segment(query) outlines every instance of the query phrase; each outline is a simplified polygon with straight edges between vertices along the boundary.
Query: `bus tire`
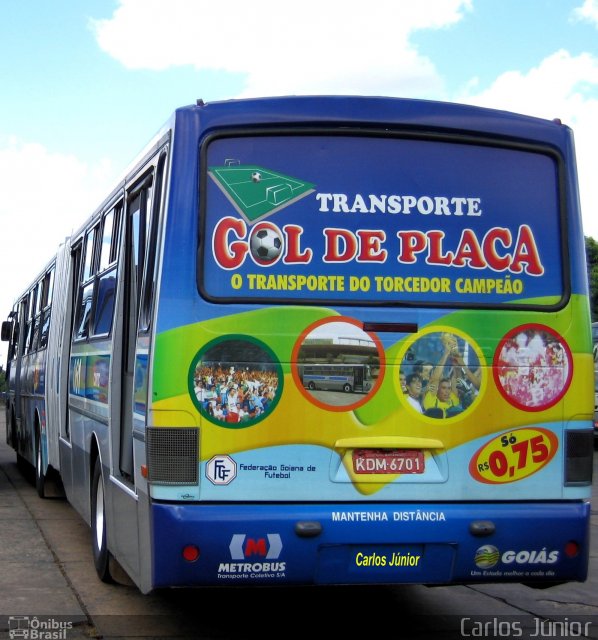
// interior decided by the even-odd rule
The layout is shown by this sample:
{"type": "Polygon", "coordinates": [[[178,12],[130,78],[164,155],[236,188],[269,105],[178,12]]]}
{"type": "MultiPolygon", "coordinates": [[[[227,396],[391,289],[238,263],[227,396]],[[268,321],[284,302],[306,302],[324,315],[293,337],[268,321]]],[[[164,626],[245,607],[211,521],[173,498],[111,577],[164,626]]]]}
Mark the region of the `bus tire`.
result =
{"type": "Polygon", "coordinates": [[[91,514],[92,546],[95,568],[98,576],[102,582],[109,583],[113,582],[109,566],[111,555],[107,547],[105,502],[104,497],[104,485],[101,470],[101,465],[99,457],[95,461],[92,481],[91,502],[91,514]]]}
{"type": "Polygon", "coordinates": [[[352,388],[350,384],[349,383],[345,383],[343,386],[343,391],[346,393],[350,393],[352,390],[352,388]]]}
{"type": "Polygon", "coordinates": [[[35,445],[35,486],[38,496],[42,499],[46,497],[45,492],[45,475],[42,469],[43,465],[41,443],[41,437],[40,439],[39,429],[36,428],[35,445]]]}

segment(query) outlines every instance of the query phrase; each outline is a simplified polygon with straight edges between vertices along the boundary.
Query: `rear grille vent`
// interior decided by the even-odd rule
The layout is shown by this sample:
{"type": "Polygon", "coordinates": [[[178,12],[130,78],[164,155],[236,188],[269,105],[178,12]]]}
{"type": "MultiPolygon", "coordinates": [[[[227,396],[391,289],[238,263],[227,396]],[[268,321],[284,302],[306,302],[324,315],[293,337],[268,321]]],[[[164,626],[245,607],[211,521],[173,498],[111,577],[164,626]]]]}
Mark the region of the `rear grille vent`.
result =
{"type": "Polygon", "coordinates": [[[168,485],[190,485],[198,483],[198,472],[199,446],[198,429],[191,428],[148,427],[146,433],[146,440],[148,467],[148,479],[150,483],[168,485]]]}
{"type": "Polygon", "coordinates": [[[566,431],[565,485],[588,485],[592,483],[593,453],[593,432],[588,430],[581,431],[566,431]]]}

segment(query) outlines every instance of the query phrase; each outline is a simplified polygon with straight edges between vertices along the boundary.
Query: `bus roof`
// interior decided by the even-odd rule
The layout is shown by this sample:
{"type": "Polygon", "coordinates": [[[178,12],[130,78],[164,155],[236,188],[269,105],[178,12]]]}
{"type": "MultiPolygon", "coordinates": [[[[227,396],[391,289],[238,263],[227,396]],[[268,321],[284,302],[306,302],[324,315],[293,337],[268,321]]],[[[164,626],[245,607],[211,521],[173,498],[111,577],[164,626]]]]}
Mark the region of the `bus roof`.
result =
{"type": "Polygon", "coordinates": [[[177,113],[200,111],[204,129],[263,124],[272,125],[295,124],[326,124],[349,121],[353,126],[361,120],[364,124],[373,125],[394,124],[398,126],[448,129],[463,132],[467,131],[540,141],[560,146],[571,133],[570,129],[558,119],[551,120],[505,111],[470,105],[425,100],[385,97],[349,96],[289,96],[230,100],[205,103],[198,99],[198,104],[180,108],[177,113]]]}

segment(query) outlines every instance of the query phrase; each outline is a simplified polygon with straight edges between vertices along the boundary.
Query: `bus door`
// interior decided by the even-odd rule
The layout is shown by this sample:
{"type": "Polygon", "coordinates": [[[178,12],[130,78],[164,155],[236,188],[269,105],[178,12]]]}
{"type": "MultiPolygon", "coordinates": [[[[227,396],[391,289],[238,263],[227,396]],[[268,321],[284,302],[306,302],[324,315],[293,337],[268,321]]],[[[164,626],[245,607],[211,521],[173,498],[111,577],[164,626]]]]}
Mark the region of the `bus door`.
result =
{"type": "MultiPolygon", "coordinates": [[[[126,569],[136,575],[139,567],[137,501],[133,460],[133,435],[135,418],[134,411],[134,392],[139,300],[144,250],[146,202],[151,188],[151,176],[127,194],[124,222],[124,245],[121,254],[121,262],[117,317],[121,317],[114,339],[114,352],[120,352],[120,369],[113,368],[112,397],[113,402],[111,431],[112,451],[112,481],[107,489],[108,511],[107,525],[109,529],[107,538],[113,541],[115,554],[124,564],[126,569]]],[[[116,360],[113,367],[119,367],[116,360]]]]}
{"type": "Polygon", "coordinates": [[[60,466],[60,472],[66,495],[70,501],[74,504],[73,459],[72,453],[71,432],[70,395],[74,390],[71,356],[73,344],[72,340],[76,317],[78,312],[79,272],[83,247],[82,241],[78,240],[71,246],[70,255],[66,258],[71,261],[68,270],[68,276],[65,306],[66,318],[64,330],[65,334],[65,342],[68,346],[62,355],[69,364],[66,379],[59,382],[64,391],[61,400],[63,404],[60,410],[64,417],[60,424],[59,448],[60,466]]]}
{"type": "Polygon", "coordinates": [[[122,319],[115,337],[114,348],[121,350],[121,374],[114,379],[120,390],[112,396],[120,399],[118,408],[120,419],[114,421],[112,433],[114,462],[113,473],[121,489],[113,492],[113,521],[118,524],[114,531],[117,550],[125,557],[131,560],[139,556],[138,526],[141,506],[137,503],[140,465],[135,452],[137,443],[144,444],[147,413],[148,369],[150,347],[151,311],[153,300],[158,219],[164,159],[163,155],[154,158],[138,175],[127,192],[124,229],[123,264],[117,313],[122,319]]]}
{"type": "Polygon", "coordinates": [[[15,368],[10,371],[12,386],[14,393],[13,405],[14,413],[14,436],[15,447],[17,454],[22,455],[22,438],[21,431],[24,418],[23,409],[23,383],[24,379],[23,372],[23,356],[25,352],[28,336],[28,329],[27,319],[29,295],[21,300],[18,305],[17,328],[18,326],[16,341],[15,345],[17,357],[15,368]]]}
{"type": "Polygon", "coordinates": [[[9,321],[3,324],[3,339],[9,339],[8,355],[6,375],[7,389],[7,405],[10,409],[10,414],[7,413],[6,440],[16,451],[18,446],[17,437],[17,426],[20,422],[20,381],[21,351],[23,342],[21,329],[25,311],[25,298],[16,305],[14,310],[9,317],[9,321]]]}
{"type": "Polygon", "coordinates": [[[354,380],[353,389],[356,392],[364,392],[364,367],[360,366],[354,366],[353,369],[353,376],[354,380]]]}
{"type": "Polygon", "coordinates": [[[139,300],[141,288],[142,268],[143,262],[146,213],[146,203],[151,187],[151,180],[135,193],[128,196],[125,231],[125,267],[124,271],[125,283],[124,287],[122,341],[121,412],[119,442],[118,471],[121,477],[134,484],[133,461],[133,439],[135,367],[137,339],[139,300]]]}

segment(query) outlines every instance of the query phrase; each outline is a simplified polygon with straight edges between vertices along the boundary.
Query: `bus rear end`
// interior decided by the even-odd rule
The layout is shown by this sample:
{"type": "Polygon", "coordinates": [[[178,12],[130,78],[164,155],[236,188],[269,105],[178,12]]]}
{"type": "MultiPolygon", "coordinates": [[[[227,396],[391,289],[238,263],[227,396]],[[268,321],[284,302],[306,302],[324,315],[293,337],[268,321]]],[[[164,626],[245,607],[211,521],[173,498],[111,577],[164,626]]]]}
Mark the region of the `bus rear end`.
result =
{"type": "Polygon", "coordinates": [[[152,375],[153,404],[146,439],[152,522],[152,587],[209,584],[458,583],[507,581],[546,584],[587,578],[592,460],[592,355],[584,254],[571,131],[558,123],[459,106],[386,99],[308,98],[223,103],[181,110],[175,132],[152,375]],[[332,385],[305,385],[302,371],[343,366],[367,370],[369,384],[359,392],[332,385]]]}

